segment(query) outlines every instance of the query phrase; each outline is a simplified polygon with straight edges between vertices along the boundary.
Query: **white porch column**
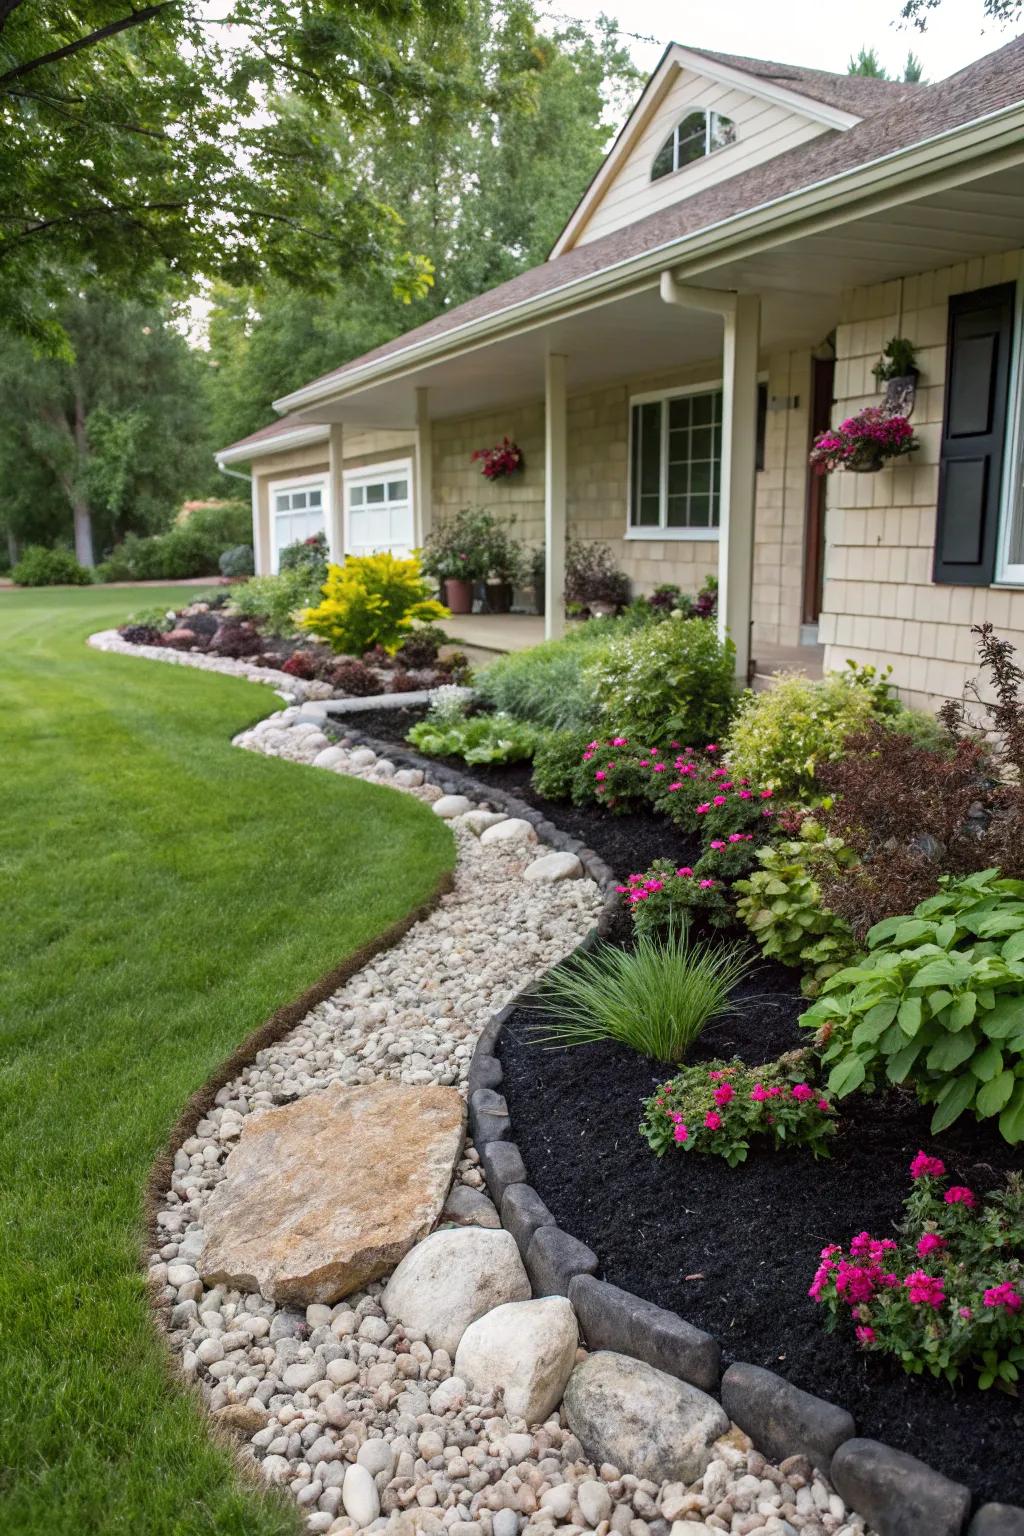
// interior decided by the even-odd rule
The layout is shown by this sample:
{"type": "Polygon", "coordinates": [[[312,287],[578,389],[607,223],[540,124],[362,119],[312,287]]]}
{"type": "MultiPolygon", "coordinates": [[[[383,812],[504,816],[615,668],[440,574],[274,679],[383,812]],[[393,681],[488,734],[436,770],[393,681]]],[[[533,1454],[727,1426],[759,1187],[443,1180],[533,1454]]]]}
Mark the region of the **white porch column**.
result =
{"type": "Polygon", "coordinates": [[[417,387],[415,392],[416,402],[416,440],[414,494],[414,543],[418,548],[422,546],[432,527],[433,482],[432,429],[429,413],[429,391],[427,387],[417,387]]]}
{"type": "Polygon", "coordinates": [[[718,622],[720,635],[728,632],[736,647],[736,671],[740,682],[746,684],[749,665],[755,510],[757,391],[760,315],[760,300],[756,294],[736,294],[733,311],[724,315],[722,455],[721,459],[718,622]]]}
{"type": "Polygon", "coordinates": [[[548,353],[545,365],[545,639],[561,636],[565,632],[564,599],[566,536],[567,449],[566,356],[548,353]]]}
{"type": "Polygon", "coordinates": [[[342,563],[344,556],[344,430],[342,423],[331,423],[329,430],[329,466],[327,519],[326,526],[329,559],[334,564],[342,563]]]}

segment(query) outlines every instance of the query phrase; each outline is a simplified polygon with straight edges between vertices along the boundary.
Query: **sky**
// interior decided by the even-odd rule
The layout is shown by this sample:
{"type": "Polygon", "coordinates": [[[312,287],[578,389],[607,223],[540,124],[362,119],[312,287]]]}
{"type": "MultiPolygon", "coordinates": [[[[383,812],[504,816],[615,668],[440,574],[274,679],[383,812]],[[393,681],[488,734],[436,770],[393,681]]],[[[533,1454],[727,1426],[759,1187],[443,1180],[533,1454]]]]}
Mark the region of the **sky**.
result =
{"type": "Polygon", "coordinates": [[[981,0],[944,0],[929,16],[926,32],[897,23],[902,0],[763,0],[539,0],[539,10],[553,21],[564,15],[591,21],[603,12],[618,20],[623,31],[654,38],[653,42],[630,40],[630,48],[639,67],[653,69],[665,44],[669,41],[844,73],[851,55],[872,46],[890,75],[900,75],[909,48],[923,61],[925,80],[938,81],[1010,40],[1022,27],[1000,27],[985,17],[981,0]]]}

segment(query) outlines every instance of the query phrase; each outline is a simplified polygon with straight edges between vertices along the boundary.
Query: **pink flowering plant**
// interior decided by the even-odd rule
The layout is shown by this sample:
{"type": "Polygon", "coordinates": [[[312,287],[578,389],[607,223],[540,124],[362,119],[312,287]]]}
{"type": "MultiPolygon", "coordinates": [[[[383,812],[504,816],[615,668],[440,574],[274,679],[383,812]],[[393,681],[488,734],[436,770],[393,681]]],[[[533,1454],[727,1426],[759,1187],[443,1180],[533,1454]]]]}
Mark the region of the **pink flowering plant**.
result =
{"type": "Polygon", "coordinates": [[[1024,1360],[1024,1182],[1019,1174],[1009,1174],[1005,1188],[982,1199],[970,1187],[948,1183],[944,1162],[920,1150],[910,1164],[911,1188],[896,1235],[879,1239],[864,1231],[852,1238],[845,1249],[832,1243],[823,1249],[808,1295],[826,1310],[830,1332],[843,1321],[850,1323],[857,1341],[864,1351],[895,1356],[910,1374],[929,1374],[955,1383],[970,1372],[983,1390],[993,1386],[1016,1395],[1019,1372],[1024,1360]]]}
{"type": "Polygon", "coordinates": [[[817,1065],[812,1052],[804,1050],[787,1053],[769,1064],[753,1067],[739,1060],[717,1060],[679,1069],[645,1101],[640,1131],[658,1157],[671,1148],[723,1157],[731,1168],[745,1161],[752,1142],[761,1142],[773,1150],[803,1145],[816,1157],[828,1154],[828,1142],[835,1132],[835,1117],[831,1103],[816,1084],[817,1065]]]}
{"type": "Polygon", "coordinates": [[[906,455],[919,447],[912,427],[906,417],[888,413],[880,407],[868,407],[833,428],[827,429],[816,437],[810,453],[810,463],[821,472],[827,473],[837,469],[865,470],[879,467],[888,460],[906,455]]]}
{"type": "Polygon", "coordinates": [[[481,461],[481,473],[491,481],[509,477],[523,468],[524,462],[522,450],[506,435],[501,442],[489,448],[475,450],[470,457],[473,462],[481,461]]]}
{"type": "Polygon", "coordinates": [[[770,833],[776,812],[775,796],[771,789],[761,788],[742,775],[733,775],[718,743],[712,742],[699,747],[672,742],[667,750],[640,755],[640,766],[648,771],[648,796],[655,809],[666,815],[680,828],[698,832],[706,838],[727,838],[734,833],[750,833],[758,841],[770,833]]]}
{"type": "Polygon", "coordinates": [[[630,874],[625,882],[615,887],[628,908],[636,933],[650,933],[684,923],[692,913],[698,912],[714,926],[726,926],[734,917],[730,896],[731,882],[751,868],[751,834],[733,832],[728,839],[713,839],[693,866],[679,865],[668,859],[656,859],[647,871],[630,874]]]}

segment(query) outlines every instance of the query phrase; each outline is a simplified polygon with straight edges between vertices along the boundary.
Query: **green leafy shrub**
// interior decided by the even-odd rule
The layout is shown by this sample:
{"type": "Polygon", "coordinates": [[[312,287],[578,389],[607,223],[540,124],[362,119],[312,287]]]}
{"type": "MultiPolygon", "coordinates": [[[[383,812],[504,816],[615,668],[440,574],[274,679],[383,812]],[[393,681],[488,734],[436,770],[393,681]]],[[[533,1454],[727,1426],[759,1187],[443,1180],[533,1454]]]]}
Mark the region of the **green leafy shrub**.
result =
{"type": "Polygon", "coordinates": [[[494,708],[541,726],[558,730],[592,730],[599,713],[597,691],[588,664],[608,650],[615,640],[620,621],[600,619],[573,626],[563,638],[547,641],[528,650],[502,656],[477,675],[476,684],[480,696],[494,708]]]}
{"type": "Polygon", "coordinates": [[[722,843],[706,851],[693,866],[677,867],[667,859],[656,859],[647,871],[630,875],[625,883],[616,887],[628,907],[635,932],[642,935],[681,929],[695,912],[715,927],[725,926],[732,921],[733,912],[729,896],[730,882],[749,869],[752,857],[749,842],[741,841],[731,845],[722,843]]]}
{"type": "Polygon", "coordinates": [[[792,1051],[771,1063],[753,1067],[738,1059],[681,1067],[646,1100],[639,1131],[659,1158],[671,1147],[723,1157],[731,1168],[745,1161],[752,1141],[763,1141],[774,1151],[803,1146],[817,1157],[828,1153],[828,1142],[836,1130],[832,1107],[815,1083],[818,1065],[812,1051],[792,1051]]]}
{"type": "Polygon", "coordinates": [[[723,946],[691,945],[684,933],[674,932],[663,941],[642,935],[631,952],[605,943],[574,955],[566,964],[553,970],[541,984],[537,998],[547,1018],[536,1027],[542,1042],[565,1046],[613,1039],[659,1061],[678,1062],[710,1022],[728,1011],[731,991],[748,969],[750,961],[744,953],[723,946]]]}
{"type": "Polygon", "coordinates": [[[816,996],[823,982],[849,962],[858,949],[848,924],[823,906],[816,871],[841,869],[856,862],[856,856],[839,838],[827,836],[818,821],[808,817],[802,821],[796,838],[759,847],[755,856],[760,868],[735,882],[736,913],[756,937],[765,956],[807,972],[801,985],[805,996],[816,996]]]}
{"type": "Polygon", "coordinates": [[[566,801],[572,799],[574,782],[588,741],[588,733],[578,730],[547,730],[539,733],[534,754],[531,785],[535,792],[552,801],[566,801]]]}
{"type": "Polygon", "coordinates": [[[301,612],[317,597],[319,586],[307,568],[297,566],[273,575],[256,577],[231,591],[230,612],[241,617],[262,623],[268,633],[276,636],[293,637],[299,633],[301,612]]]}
{"type": "Polygon", "coordinates": [[[306,610],[301,619],[302,628],[325,639],[337,653],[361,654],[378,645],[391,654],[407,631],[416,623],[449,617],[447,609],[429,597],[430,588],[416,558],[400,559],[385,551],[374,555],[347,558],[343,566],[329,565],[320,603],[306,610]]]}
{"type": "Polygon", "coordinates": [[[649,746],[664,746],[672,736],[691,742],[716,742],[729,723],[734,697],[735,649],[730,640],[722,641],[711,622],[679,620],[642,627],[615,639],[604,655],[595,656],[589,669],[607,728],[649,746]]]}
{"type": "Polygon", "coordinates": [[[735,773],[783,793],[795,795],[814,791],[816,767],[823,761],[841,756],[845,738],[866,726],[873,714],[876,700],[872,689],[858,682],[855,674],[832,674],[817,683],[800,673],[780,674],[770,688],[762,692],[745,694],[740,702],[725,748],[735,773]]]}
{"type": "Polygon", "coordinates": [[[867,937],[869,952],[830,978],[800,1023],[817,1029],[830,1070],[829,1089],[840,1096],[887,1082],[913,1084],[920,1102],[935,1105],[931,1131],[939,1133],[970,1109],[978,1119],[998,1117],[999,1131],[1008,1142],[1024,1141],[1024,881],[1002,879],[992,868],[959,880],[943,877],[941,892],[919,904],[911,916],[891,917],[873,927],[867,937]]]}
{"type": "Polygon", "coordinates": [[[219,573],[219,558],[224,551],[252,542],[251,509],[240,501],[197,506],[189,516],[163,533],[145,537],[130,532],[98,568],[99,579],[106,581],[145,580],[174,580],[219,573]]]}
{"type": "Polygon", "coordinates": [[[414,725],[407,734],[407,740],[419,750],[431,756],[459,756],[468,764],[506,763],[528,759],[534,750],[536,734],[532,727],[505,714],[498,713],[448,721],[429,718],[414,725]]]}
{"type": "Polygon", "coordinates": [[[328,563],[328,544],[326,536],[322,531],[303,539],[297,540],[281,549],[278,561],[278,572],[302,570],[308,574],[311,585],[319,588],[326,579],[328,563]]]}
{"type": "Polygon", "coordinates": [[[1008,1177],[1006,1187],[981,1201],[969,1187],[956,1184],[942,1190],[947,1171],[941,1160],[919,1151],[909,1166],[914,1185],[895,1238],[875,1239],[865,1230],[848,1242],[847,1251],[833,1243],[824,1248],[808,1294],[827,1311],[829,1332],[848,1317],[860,1346],[868,1352],[893,1356],[910,1374],[928,1374],[955,1384],[970,1370],[982,1391],[994,1386],[1015,1395],[1024,1353],[1024,1182],[1016,1172],[1008,1177]]]}
{"type": "Polygon", "coordinates": [[[255,571],[254,554],[251,545],[243,544],[229,548],[220,554],[218,564],[221,575],[227,578],[252,577],[255,571]]]}
{"type": "Polygon", "coordinates": [[[55,585],[88,585],[92,579],[90,571],[81,565],[70,551],[62,549],[51,549],[36,545],[27,547],[11,571],[12,580],[19,586],[32,587],[55,585]]]}

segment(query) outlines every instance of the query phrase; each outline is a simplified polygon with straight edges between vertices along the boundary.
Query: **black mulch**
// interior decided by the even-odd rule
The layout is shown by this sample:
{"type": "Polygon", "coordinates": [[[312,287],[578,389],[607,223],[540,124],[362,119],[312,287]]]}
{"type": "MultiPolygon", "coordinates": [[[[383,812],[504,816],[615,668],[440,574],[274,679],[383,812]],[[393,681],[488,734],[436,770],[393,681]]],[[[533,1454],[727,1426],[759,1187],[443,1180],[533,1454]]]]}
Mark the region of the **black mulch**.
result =
{"type": "MultiPolygon", "coordinates": [[[[934,1139],[928,1133],[930,1114],[902,1093],[847,1101],[844,1129],[829,1160],[816,1163],[805,1153],[753,1155],[736,1171],[719,1159],[675,1152],[658,1161],[638,1135],[641,1101],[670,1071],[614,1044],[551,1051],[531,1043],[528,1026],[537,1016],[519,1009],[507,1025],[499,1046],[513,1128],[532,1182],[561,1225],[599,1253],[603,1278],[676,1311],[720,1339],[725,1359],[755,1362],[851,1409],[860,1433],[906,1450],[971,1487],[979,1498],[1024,1504],[1024,1463],[1011,1449],[1024,1433],[1024,1406],[1015,1399],[908,1376],[896,1366],[860,1353],[846,1327],[830,1336],[807,1293],[822,1248],[865,1229],[884,1237],[897,1221],[909,1183],[908,1164],[919,1147],[942,1157],[957,1181],[987,1192],[1012,1168],[1024,1168],[1024,1150],[1011,1151],[993,1131],[965,1121],[934,1139]]],[[[437,761],[520,797],[597,852],[622,877],[662,856],[693,863],[696,846],[660,817],[645,812],[619,816],[545,801],[530,789],[530,764],[467,767],[459,758],[437,761]]],[[[807,1041],[796,1021],[805,1007],[792,971],[763,962],[737,990],[738,1009],[707,1032],[692,1059],[737,1055],[753,1064],[807,1041]]],[[[424,708],[362,712],[335,722],[399,745],[424,708]]],[[[612,938],[628,942],[628,921],[623,916],[612,938]]]]}
{"type": "MultiPolygon", "coordinates": [[[[751,1155],[736,1171],[717,1158],[672,1151],[659,1161],[638,1135],[641,1101],[670,1071],[612,1043],[551,1051],[531,1043],[529,1024],[539,1016],[517,1009],[498,1045],[514,1134],[533,1183],[561,1226],[591,1246],[601,1259],[600,1277],[676,1311],[720,1340],[726,1364],[737,1358],[770,1368],[796,1384],[850,1408],[860,1433],[906,1450],[987,1498],[1024,1503],[1024,1465],[1009,1450],[1024,1432],[1024,1405],[1007,1397],[906,1376],[899,1368],[859,1353],[845,1324],[834,1336],[824,1332],[822,1314],[806,1295],[822,1247],[866,1229],[878,1237],[890,1233],[909,1185],[907,1167],[919,1147],[942,1157],[958,1181],[985,1192],[1024,1161],[993,1133],[966,1120],[934,1139],[928,1133],[929,1115],[903,1094],[849,1101],[847,1122],[829,1161],[816,1163],[805,1153],[751,1155]]],[[[765,967],[746,984],[742,1008],[706,1034],[693,1059],[736,1054],[757,1063],[801,1042],[795,1019],[803,1005],[775,967],[765,967]]]]}

